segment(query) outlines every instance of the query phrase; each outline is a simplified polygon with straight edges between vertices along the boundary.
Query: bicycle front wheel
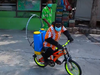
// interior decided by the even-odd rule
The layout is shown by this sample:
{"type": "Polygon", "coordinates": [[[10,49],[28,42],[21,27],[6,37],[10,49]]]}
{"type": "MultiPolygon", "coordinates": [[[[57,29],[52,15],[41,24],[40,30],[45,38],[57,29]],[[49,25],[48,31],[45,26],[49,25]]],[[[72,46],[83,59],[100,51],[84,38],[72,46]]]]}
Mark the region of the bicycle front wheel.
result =
{"type": "Polygon", "coordinates": [[[67,63],[65,63],[65,69],[69,75],[81,75],[82,73],[80,66],[75,62],[76,61],[71,60],[67,63]]]}

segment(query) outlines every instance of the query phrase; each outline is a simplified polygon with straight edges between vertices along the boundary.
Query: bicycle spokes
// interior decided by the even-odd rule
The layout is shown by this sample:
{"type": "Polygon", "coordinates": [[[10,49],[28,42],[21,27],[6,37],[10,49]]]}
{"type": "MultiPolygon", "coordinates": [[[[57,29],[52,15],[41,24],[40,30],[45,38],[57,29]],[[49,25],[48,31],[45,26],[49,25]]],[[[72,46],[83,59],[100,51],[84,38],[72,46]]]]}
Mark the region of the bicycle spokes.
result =
{"type": "Polygon", "coordinates": [[[81,68],[80,67],[75,61],[71,60],[69,63],[69,60],[66,64],[65,62],[65,68],[69,75],[81,75],[81,68]]]}
{"type": "Polygon", "coordinates": [[[39,60],[39,62],[44,62],[44,60],[42,56],[39,60]]]}

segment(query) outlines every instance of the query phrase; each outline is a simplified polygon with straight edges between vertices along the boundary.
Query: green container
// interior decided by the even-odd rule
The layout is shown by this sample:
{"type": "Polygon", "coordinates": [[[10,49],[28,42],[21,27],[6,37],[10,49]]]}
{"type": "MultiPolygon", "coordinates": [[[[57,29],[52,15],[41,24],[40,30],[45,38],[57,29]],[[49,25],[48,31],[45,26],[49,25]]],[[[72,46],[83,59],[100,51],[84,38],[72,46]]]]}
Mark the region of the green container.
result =
{"type": "Polygon", "coordinates": [[[57,5],[57,7],[63,7],[63,5],[57,5]]]}
{"type": "Polygon", "coordinates": [[[69,23],[75,23],[75,20],[69,20],[69,23]]]}
{"type": "Polygon", "coordinates": [[[64,22],[63,25],[66,27],[68,27],[68,22],[64,22]]]}
{"type": "Polygon", "coordinates": [[[63,16],[69,16],[69,12],[63,12],[63,16]]]}
{"type": "Polygon", "coordinates": [[[63,14],[69,14],[69,12],[63,12],[63,14]]]}

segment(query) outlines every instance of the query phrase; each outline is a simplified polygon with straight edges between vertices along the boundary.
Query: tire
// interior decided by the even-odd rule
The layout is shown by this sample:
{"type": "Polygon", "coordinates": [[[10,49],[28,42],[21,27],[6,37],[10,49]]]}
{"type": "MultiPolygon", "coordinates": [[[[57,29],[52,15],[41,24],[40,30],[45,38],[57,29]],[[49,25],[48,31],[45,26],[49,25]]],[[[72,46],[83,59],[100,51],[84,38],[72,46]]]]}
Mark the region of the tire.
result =
{"type": "Polygon", "coordinates": [[[71,60],[68,62],[71,63],[74,66],[74,68],[72,68],[72,70],[68,68],[68,63],[67,62],[65,62],[65,69],[69,75],[82,75],[82,72],[80,66],[75,61],[71,60]],[[77,69],[78,69],[78,72],[77,69]],[[73,73],[74,70],[74,73],[73,73]],[[76,68],[77,67],[77,68],[76,68]],[[74,73],[75,73],[75,74],[74,73]],[[76,74],[77,73],[77,74],[76,74]]]}
{"type": "MultiPolygon", "coordinates": [[[[40,55],[34,55],[33,57],[35,62],[38,66],[43,68],[47,66],[48,65],[46,65],[43,63],[38,61],[37,57],[40,55]]],[[[42,56],[42,55],[41,54],[41,56],[42,56]]],[[[40,58],[39,57],[39,59],[40,59],[40,58]]],[[[43,59],[43,61],[44,61],[44,60],[43,59]]]]}

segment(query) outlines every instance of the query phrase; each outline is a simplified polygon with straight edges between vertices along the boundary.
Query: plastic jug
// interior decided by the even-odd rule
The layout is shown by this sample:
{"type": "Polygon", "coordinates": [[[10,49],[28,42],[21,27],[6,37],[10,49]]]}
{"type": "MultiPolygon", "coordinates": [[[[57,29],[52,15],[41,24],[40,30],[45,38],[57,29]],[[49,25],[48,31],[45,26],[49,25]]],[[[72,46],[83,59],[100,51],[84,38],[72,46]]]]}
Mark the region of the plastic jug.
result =
{"type": "Polygon", "coordinates": [[[43,49],[43,44],[41,36],[42,36],[40,32],[39,31],[35,31],[33,34],[34,39],[33,37],[34,41],[34,53],[38,55],[42,54],[41,53],[42,47],[43,49]]]}
{"type": "Polygon", "coordinates": [[[45,36],[46,32],[43,27],[42,29],[41,27],[41,30],[39,30],[41,33],[42,38],[42,42],[46,41],[45,40],[45,36]]]}

